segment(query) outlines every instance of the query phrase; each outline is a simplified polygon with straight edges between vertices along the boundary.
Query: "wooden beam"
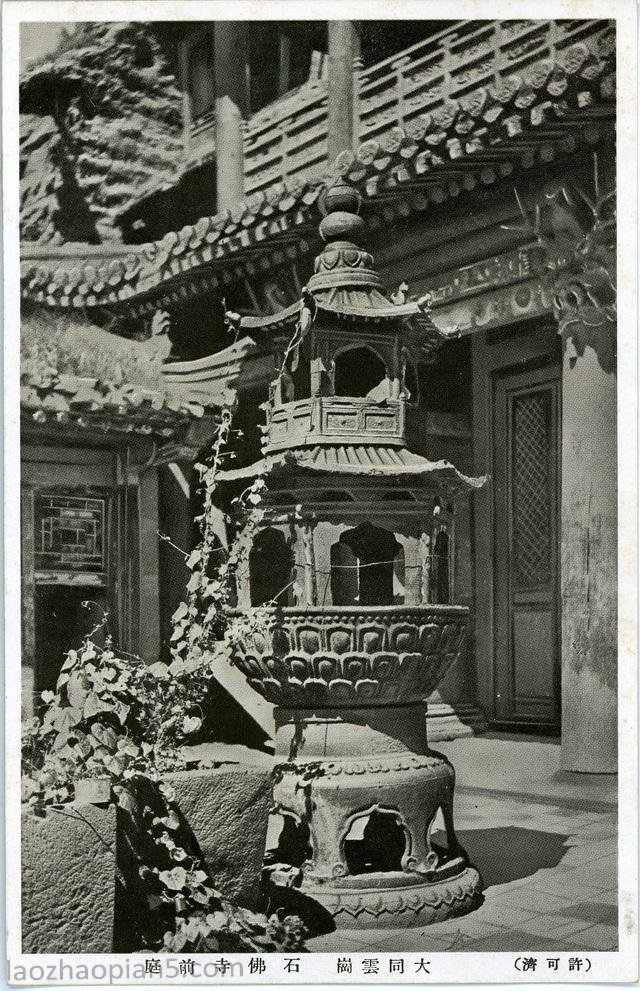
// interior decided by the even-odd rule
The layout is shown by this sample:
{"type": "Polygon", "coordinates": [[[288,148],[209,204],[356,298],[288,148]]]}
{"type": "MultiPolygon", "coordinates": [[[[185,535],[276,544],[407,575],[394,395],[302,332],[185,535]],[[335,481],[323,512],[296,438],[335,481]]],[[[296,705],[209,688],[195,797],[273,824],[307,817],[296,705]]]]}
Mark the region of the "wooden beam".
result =
{"type": "Polygon", "coordinates": [[[160,651],[159,573],[159,539],[158,535],[159,515],[158,473],[155,468],[140,472],[138,493],[139,531],[139,629],[140,652],[145,661],[152,663],[158,660],[160,651]]]}

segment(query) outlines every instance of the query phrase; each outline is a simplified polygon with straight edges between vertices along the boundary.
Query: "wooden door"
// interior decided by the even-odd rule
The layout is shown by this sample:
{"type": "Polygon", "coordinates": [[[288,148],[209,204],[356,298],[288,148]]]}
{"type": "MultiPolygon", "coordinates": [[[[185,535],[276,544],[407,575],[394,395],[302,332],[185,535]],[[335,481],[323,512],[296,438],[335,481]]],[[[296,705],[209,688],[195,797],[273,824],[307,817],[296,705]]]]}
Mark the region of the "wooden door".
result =
{"type": "Polygon", "coordinates": [[[535,725],[552,730],[559,728],[560,708],[558,531],[559,527],[559,461],[560,369],[554,366],[496,376],[493,448],[494,481],[495,627],[495,720],[500,723],[535,725]]]}

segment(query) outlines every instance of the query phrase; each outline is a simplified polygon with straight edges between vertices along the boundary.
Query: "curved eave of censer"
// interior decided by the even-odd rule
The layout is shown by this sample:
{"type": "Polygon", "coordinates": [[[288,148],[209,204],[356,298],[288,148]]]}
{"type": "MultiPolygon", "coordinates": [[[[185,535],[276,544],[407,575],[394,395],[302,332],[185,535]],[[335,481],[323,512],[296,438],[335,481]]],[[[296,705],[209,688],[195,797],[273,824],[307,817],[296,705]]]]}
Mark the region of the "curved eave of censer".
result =
{"type": "Polygon", "coordinates": [[[462,473],[446,460],[432,461],[405,448],[359,445],[318,445],[312,448],[294,449],[268,456],[253,464],[239,469],[223,471],[219,473],[220,480],[228,482],[260,476],[277,476],[293,469],[331,475],[362,475],[392,478],[411,477],[444,485],[449,488],[464,490],[478,489],[486,483],[486,476],[472,477],[462,473]]]}
{"type": "Polygon", "coordinates": [[[327,191],[325,198],[325,215],[320,225],[320,233],[325,245],[315,261],[313,274],[302,291],[300,300],[278,313],[259,317],[247,316],[240,318],[235,315],[240,330],[247,334],[258,332],[276,332],[300,327],[304,333],[312,321],[322,315],[339,322],[391,324],[397,330],[401,323],[408,332],[409,345],[412,337],[422,337],[422,342],[447,339],[458,336],[457,331],[441,329],[433,321],[430,314],[431,295],[427,294],[416,300],[406,301],[406,283],[390,299],[384,294],[372,255],[360,246],[366,234],[364,222],[359,215],[360,196],[353,188],[338,184],[327,191]]]}
{"type": "MultiPolygon", "coordinates": [[[[342,287],[329,290],[322,290],[312,294],[317,307],[317,313],[339,320],[382,324],[389,323],[401,323],[411,335],[416,335],[416,343],[426,344],[430,341],[440,343],[458,338],[460,334],[457,328],[440,327],[434,322],[428,310],[430,297],[426,296],[414,301],[399,303],[390,302],[377,290],[352,287],[342,287]]],[[[301,303],[297,302],[277,313],[259,317],[245,316],[240,320],[240,328],[245,333],[257,336],[262,332],[268,334],[288,329],[292,334],[300,318],[301,303]]],[[[406,343],[411,344],[410,336],[406,343]]]]}

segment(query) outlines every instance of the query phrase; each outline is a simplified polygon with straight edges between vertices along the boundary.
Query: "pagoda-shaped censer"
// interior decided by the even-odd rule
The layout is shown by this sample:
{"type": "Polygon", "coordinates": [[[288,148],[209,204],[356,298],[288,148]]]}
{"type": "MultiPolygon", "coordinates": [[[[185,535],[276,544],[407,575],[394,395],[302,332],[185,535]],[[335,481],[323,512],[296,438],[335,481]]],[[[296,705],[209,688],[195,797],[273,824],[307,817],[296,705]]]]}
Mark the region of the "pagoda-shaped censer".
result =
{"type": "Polygon", "coordinates": [[[229,480],[262,476],[268,479],[263,518],[253,542],[247,573],[239,577],[238,606],[244,610],[275,601],[271,629],[249,635],[237,648],[236,661],[252,687],[277,706],[275,810],[285,824],[272,859],[298,867],[299,890],[330,913],[338,927],[423,925],[470,911],[481,902],[481,881],[456,839],[453,822],[454,769],[444,757],[428,749],[425,701],[464,649],[469,619],[467,607],[451,604],[453,550],[454,498],[482,481],[465,477],[446,461],[432,462],[406,448],[405,415],[410,398],[410,368],[429,354],[442,338],[423,303],[390,302],[382,293],[371,255],[361,248],[364,230],[357,191],[340,185],[328,191],[320,230],[325,244],[300,304],[269,318],[243,318],[242,329],[254,335],[269,334],[281,373],[270,391],[262,462],[224,475],[229,480]]]}

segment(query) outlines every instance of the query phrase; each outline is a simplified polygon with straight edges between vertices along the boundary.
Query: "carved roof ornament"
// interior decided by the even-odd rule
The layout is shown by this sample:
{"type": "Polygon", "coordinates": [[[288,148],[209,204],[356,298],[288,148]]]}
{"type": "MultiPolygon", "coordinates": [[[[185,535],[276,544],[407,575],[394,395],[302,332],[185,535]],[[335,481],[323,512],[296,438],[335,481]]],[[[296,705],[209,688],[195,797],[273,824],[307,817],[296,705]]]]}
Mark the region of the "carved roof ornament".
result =
{"type": "Polygon", "coordinates": [[[543,201],[534,205],[533,218],[526,210],[516,190],[514,191],[523,222],[522,226],[508,228],[531,236],[542,251],[543,268],[552,293],[554,314],[559,324],[559,334],[571,338],[579,357],[587,344],[593,348],[604,370],[610,372],[615,369],[616,287],[616,203],[614,190],[601,191],[598,156],[593,154],[593,194],[566,182],[547,192],[543,201]]]}
{"type": "Polygon", "coordinates": [[[405,330],[403,343],[411,352],[412,360],[429,360],[434,349],[444,340],[458,337],[456,329],[445,330],[436,326],[429,314],[432,298],[430,292],[415,300],[407,300],[407,284],[403,283],[401,289],[389,299],[382,290],[382,284],[372,256],[363,245],[366,235],[366,225],[360,214],[362,197],[355,187],[340,180],[323,195],[321,207],[323,215],[319,228],[325,246],[315,260],[313,275],[302,291],[302,300],[275,314],[241,319],[244,331],[283,331],[296,325],[304,316],[305,309],[310,307],[335,319],[380,324],[401,324],[405,330]]]}
{"type": "Polygon", "coordinates": [[[373,257],[361,247],[366,234],[365,222],[359,214],[361,206],[361,197],[357,189],[341,181],[326,191],[321,208],[324,215],[319,227],[320,234],[326,245],[315,260],[314,273],[309,284],[310,290],[315,292],[359,286],[378,291],[381,287],[379,276],[375,271],[373,257]]]}

